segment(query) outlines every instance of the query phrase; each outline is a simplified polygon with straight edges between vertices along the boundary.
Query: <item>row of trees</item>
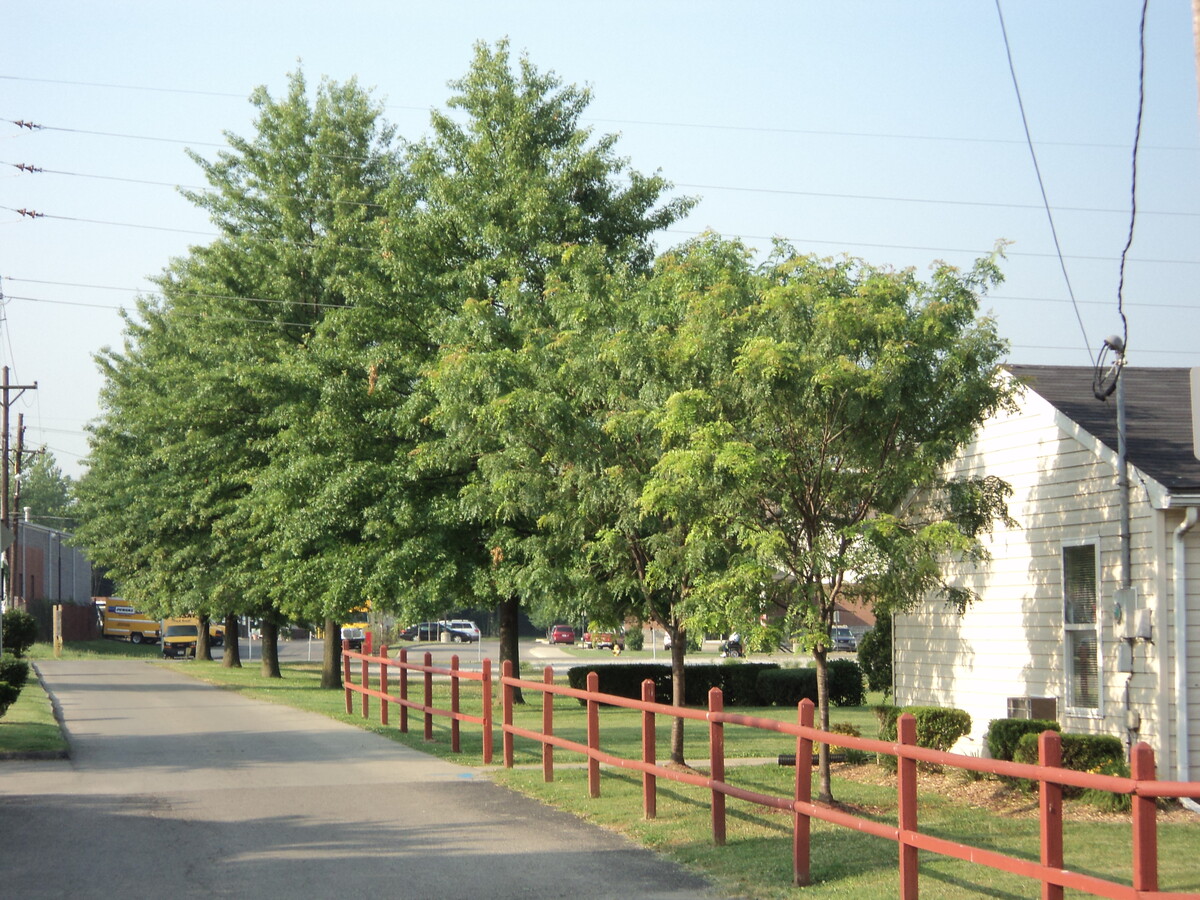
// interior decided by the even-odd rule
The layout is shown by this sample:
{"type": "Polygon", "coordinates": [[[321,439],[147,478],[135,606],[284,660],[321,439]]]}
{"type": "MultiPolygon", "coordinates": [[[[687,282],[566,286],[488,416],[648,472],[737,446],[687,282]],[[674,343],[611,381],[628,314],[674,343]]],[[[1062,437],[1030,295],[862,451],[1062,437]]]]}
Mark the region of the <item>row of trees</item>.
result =
{"type": "MultiPolygon", "coordinates": [[[[501,45],[479,45],[469,71],[424,141],[398,141],[370,96],[353,84],[320,83],[312,100],[299,73],[282,99],[256,91],[257,131],[201,165],[211,189],[188,194],[218,225],[221,237],[171,262],[127,324],[125,346],[102,356],[106,382],[87,474],[79,485],[82,542],[132,599],[154,613],[194,612],[228,618],[247,613],[264,621],[264,671],[278,675],[272,628],[283,621],[326,622],[325,683],[337,685],[336,623],[365,602],[415,620],[448,606],[499,605],[503,658],[516,659],[516,615],[521,604],[550,616],[647,620],[672,634],[676,698],[681,702],[686,629],[764,631],[763,614],[815,652],[826,724],[825,655],[834,606],[849,591],[884,605],[906,604],[936,588],[960,604],[969,597],[942,582],[938,561],[948,553],[981,556],[979,533],[1003,508],[1003,486],[939,482],[939,474],[981,419],[1008,401],[996,369],[1004,348],[990,320],[978,318],[978,296],[1000,277],[991,258],[966,273],[938,264],[928,281],[854,260],[820,260],[780,245],[759,265],[742,245],[709,234],[656,257],[650,239],[690,209],[688,199],[664,199],[666,181],[631,170],[610,136],[595,137],[579,124],[589,94],[540,72],[501,45]]],[[[682,763],[682,731],[676,732],[671,756],[682,763]]]]}

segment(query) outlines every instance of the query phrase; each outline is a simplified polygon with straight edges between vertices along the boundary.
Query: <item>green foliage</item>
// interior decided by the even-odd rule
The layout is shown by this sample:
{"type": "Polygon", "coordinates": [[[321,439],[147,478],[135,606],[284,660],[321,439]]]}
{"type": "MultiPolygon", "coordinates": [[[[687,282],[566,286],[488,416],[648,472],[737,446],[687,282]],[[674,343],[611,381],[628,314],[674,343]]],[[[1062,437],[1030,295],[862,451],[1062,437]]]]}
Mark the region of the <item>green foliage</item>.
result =
{"type": "Polygon", "coordinates": [[[7,683],[18,689],[23,688],[27,681],[29,672],[29,663],[6,652],[0,658],[0,682],[7,683]]]}
{"type": "Polygon", "coordinates": [[[836,706],[861,706],[865,701],[864,673],[855,661],[847,659],[837,659],[827,662],[829,699],[830,704],[836,706]]]}
{"type": "Polygon", "coordinates": [[[626,631],[625,638],[626,648],[631,651],[638,651],[643,649],[644,643],[644,631],[640,624],[626,631]]]}
{"type": "MultiPolygon", "coordinates": [[[[1061,735],[1062,749],[1062,763],[1063,767],[1079,771],[1091,771],[1100,766],[1113,763],[1124,763],[1124,749],[1119,738],[1109,735],[1086,735],[1065,733],[1061,735]]],[[[1026,734],[1019,738],[1013,756],[1015,762],[1036,764],[1038,760],[1038,734],[1026,734]]]]}
{"type": "Polygon", "coordinates": [[[1005,718],[992,720],[989,724],[985,739],[991,758],[999,760],[1012,761],[1019,742],[1024,735],[1031,734],[1036,736],[1047,730],[1061,731],[1061,726],[1053,720],[1045,720],[1005,718]]]}
{"type": "Polygon", "coordinates": [[[13,608],[3,612],[3,644],[5,651],[10,652],[17,657],[23,657],[25,653],[35,642],[37,638],[37,620],[25,610],[13,608]]]}
{"type": "Polygon", "coordinates": [[[814,668],[782,668],[761,673],[757,686],[759,696],[764,704],[779,706],[794,706],[806,698],[815,704],[817,700],[817,674],[814,668]]]}
{"type": "Polygon", "coordinates": [[[51,451],[43,449],[35,454],[25,465],[20,476],[20,508],[29,507],[31,521],[49,527],[65,531],[73,531],[76,523],[76,505],[72,495],[73,483],[71,478],[63,473],[51,451]]]}
{"type": "MultiPolygon", "coordinates": [[[[727,662],[689,666],[685,701],[688,706],[707,707],[709,690],[714,687],[722,689],[725,707],[757,705],[764,702],[758,688],[761,678],[781,670],[774,664],[727,662]]],[[[656,702],[670,703],[672,694],[671,669],[669,665],[648,663],[633,663],[614,666],[587,667],[579,665],[568,670],[568,682],[573,689],[585,690],[588,672],[595,671],[599,674],[599,692],[640,700],[642,681],[648,679],[654,681],[656,702]]]]}
{"type": "Polygon", "coordinates": [[[875,625],[858,641],[857,658],[867,680],[869,690],[883,692],[885,697],[890,696],[893,683],[892,616],[888,610],[878,610],[875,625]]]}
{"type": "MultiPolygon", "coordinates": [[[[897,740],[897,721],[901,714],[910,713],[915,717],[917,746],[948,752],[959,739],[971,731],[971,717],[965,710],[953,708],[912,706],[908,707],[880,706],[875,708],[880,725],[878,736],[880,740],[892,742],[897,740]]],[[[879,763],[886,768],[895,769],[896,757],[880,754],[879,763]]]]}
{"type": "Polygon", "coordinates": [[[21,689],[6,682],[0,681],[0,719],[4,716],[8,709],[18,699],[21,689]]]}
{"type": "MultiPolygon", "coordinates": [[[[1119,738],[1109,735],[1085,735],[1065,733],[1061,735],[1062,749],[1062,766],[1070,770],[1123,777],[1129,777],[1129,769],[1124,756],[1124,748],[1119,738]]],[[[1113,812],[1127,812],[1131,806],[1131,796],[1071,786],[1063,786],[1064,797],[1078,798],[1104,811],[1113,812]]],[[[1036,765],[1039,761],[1038,733],[1025,733],[1018,738],[1012,758],[1016,762],[1036,765]]],[[[1036,781],[1027,781],[1029,789],[1037,789],[1036,781]]]]}

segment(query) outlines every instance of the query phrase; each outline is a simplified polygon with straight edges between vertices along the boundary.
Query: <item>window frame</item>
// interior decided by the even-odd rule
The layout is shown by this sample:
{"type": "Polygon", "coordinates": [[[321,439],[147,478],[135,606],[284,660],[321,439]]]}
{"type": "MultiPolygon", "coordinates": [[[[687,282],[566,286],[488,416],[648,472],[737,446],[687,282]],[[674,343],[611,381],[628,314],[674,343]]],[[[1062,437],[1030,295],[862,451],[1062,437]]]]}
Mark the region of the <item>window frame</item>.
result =
{"type": "Polygon", "coordinates": [[[1064,712],[1069,715],[1090,718],[1104,718],[1104,651],[1102,622],[1103,594],[1099,541],[1096,537],[1074,541],[1062,541],[1059,552],[1060,584],[1060,615],[1062,623],[1062,661],[1064,677],[1064,712]],[[1092,555],[1094,598],[1094,621],[1089,623],[1075,623],[1068,620],[1068,583],[1067,556],[1069,551],[1091,547],[1092,555]],[[1077,682],[1074,663],[1072,656],[1073,635],[1088,634],[1094,636],[1095,648],[1096,706],[1080,706],[1075,703],[1077,682]]]}

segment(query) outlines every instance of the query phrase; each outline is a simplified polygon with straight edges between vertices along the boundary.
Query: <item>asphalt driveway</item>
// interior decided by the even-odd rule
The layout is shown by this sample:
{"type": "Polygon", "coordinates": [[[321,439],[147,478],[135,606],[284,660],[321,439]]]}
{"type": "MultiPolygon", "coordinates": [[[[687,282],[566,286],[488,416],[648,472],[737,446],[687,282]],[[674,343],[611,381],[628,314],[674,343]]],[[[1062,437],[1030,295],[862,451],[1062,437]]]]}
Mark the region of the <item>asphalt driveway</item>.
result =
{"type": "Polygon", "coordinates": [[[324,717],[249,699],[197,682],[166,667],[136,661],[41,661],[36,666],[60,706],[71,745],[70,760],[0,762],[0,887],[5,897],[146,897],[177,896],[283,898],[384,896],[396,898],[690,898],[715,896],[704,881],[615,835],[498,787],[474,770],[448,763],[324,717]]]}

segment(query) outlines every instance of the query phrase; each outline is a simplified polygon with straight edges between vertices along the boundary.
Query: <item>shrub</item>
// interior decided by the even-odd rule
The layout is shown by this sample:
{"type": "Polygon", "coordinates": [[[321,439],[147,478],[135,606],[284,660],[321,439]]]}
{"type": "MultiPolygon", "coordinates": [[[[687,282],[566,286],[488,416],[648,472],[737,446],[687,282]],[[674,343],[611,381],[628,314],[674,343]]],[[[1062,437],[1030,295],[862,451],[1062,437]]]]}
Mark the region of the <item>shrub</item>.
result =
{"type": "Polygon", "coordinates": [[[893,680],[892,663],[892,622],[890,614],[883,613],[878,615],[874,627],[860,638],[857,653],[857,659],[866,677],[869,689],[873,691],[882,691],[886,697],[890,695],[893,680]]]}
{"type": "Polygon", "coordinates": [[[35,643],[37,636],[37,620],[25,610],[19,609],[10,609],[3,614],[2,622],[4,647],[18,657],[22,657],[29,648],[35,643]]]}
{"type": "MultiPolygon", "coordinates": [[[[1128,769],[1124,759],[1124,748],[1119,738],[1109,735],[1092,735],[1062,734],[1062,767],[1070,770],[1128,777],[1128,769]]],[[[1064,786],[1064,796],[1086,799],[1094,805],[1114,811],[1129,808],[1129,796],[1111,794],[1107,792],[1064,786]]],[[[1019,739],[1012,760],[1021,763],[1038,764],[1038,734],[1026,734],[1019,739]]],[[[1030,788],[1036,787],[1036,782],[1029,781],[1030,788]]]]}
{"type": "Polygon", "coordinates": [[[641,623],[628,630],[625,636],[625,640],[626,648],[631,651],[639,651],[643,649],[644,645],[644,631],[641,623]]]}
{"type": "Polygon", "coordinates": [[[807,668],[766,669],[758,674],[757,691],[762,703],[766,705],[794,706],[806,698],[817,703],[817,674],[815,669],[807,668]]]}
{"type": "MultiPolygon", "coordinates": [[[[937,707],[892,707],[884,706],[874,708],[880,721],[879,739],[894,742],[897,738],[897,721],[901,713],[911,713],[916,721],[916,741],[918,746],[941,751],[948,751],[958,739],[970,732],[971,720],[970,714],[961,709],[937,707]]],[[[882,753],[879,758],[881,765],[888,768],[895,768],[897,758],[882,753]]]]}
{"type": "MultiPolygon", "coordinates": [[[[661,703],[670,703],[672,692],[670,667],[662,664],[642,663],[631,664],[571,667],[567,673],[569,687],[579,690],[587,690],[587,675],[594,670],[598,675],[598,688],[600,692],[633,699],[641,699],[641,682],[648,678],[654,681],[655,689],[655,701],[661,703]]],[[[693,668],[688,667],[689,679],[693,668]]]]}
{"type": "Polygon", "coordinates": [[[1037,735],[1047,730],[1061,731],[1059,724],[1051,720],[1003,718],[990,721],[985,739],[991,758],[999,760],[1012,761],[1019,740],[1026,734],[1037,735]]]}
{"type": "MultiPolygon", "coordinates": [[[[763,704],[757,687],[760,676],[779,667],[773,663],[730,662],[688,666],[686,671],[685,692],[685,705],[706,708],[708,701],[708,692],[713,686],[722,689],[725,707],[763,704]]],[[[640,700],[642,681],[648,678],[655,682],[655,702],[672,703],[671,669],[667,664],[639,663],[595,667],[579,666],[568,669],[568,683],[573,689],[586,690],[587,674],[591,671],[598,672],[600,692],[640,700]]]]}
{"type": "Polygon", "coordinates": [[[848,659],[839,659],[828,662],[828,684],[830,705],[839,706],[862,706],[865,701],[864,679],[862,669],[855,661],[848,659]]]}
{"type": "MultiPolygon", "coordinates": [[[[1119,738],[1109,735],[1094,735],[1062,734],[1062,767],[1078,771],[1092,771],[1108,764],[1124,765],[1124,748],[1119,738]]],[[[1026,734],[1019,739],[1013,757],[1014,762],[1034,764],[1038,763],[1038,734],[1026,734]]]]}
{"type": "Polygon", "coordinates": [[[5,715],[10,705],[19,697],[20,689],[6,682],[0,682],[0,719],[5,715]]]}
{"type": "Polygon", "coordinates": [[[23,660],[19,659],[5,652],[0,658],[0,682],[7,683],[20,690],[27,682],[29,670],[29,664],[23,660]]]}

